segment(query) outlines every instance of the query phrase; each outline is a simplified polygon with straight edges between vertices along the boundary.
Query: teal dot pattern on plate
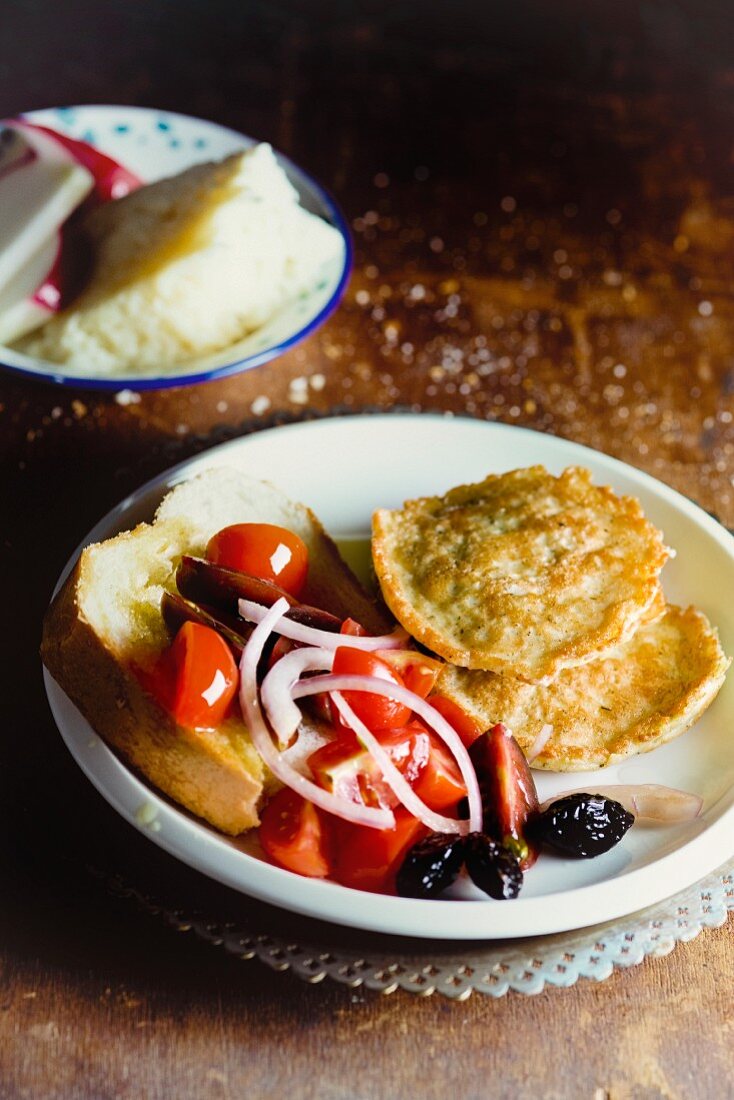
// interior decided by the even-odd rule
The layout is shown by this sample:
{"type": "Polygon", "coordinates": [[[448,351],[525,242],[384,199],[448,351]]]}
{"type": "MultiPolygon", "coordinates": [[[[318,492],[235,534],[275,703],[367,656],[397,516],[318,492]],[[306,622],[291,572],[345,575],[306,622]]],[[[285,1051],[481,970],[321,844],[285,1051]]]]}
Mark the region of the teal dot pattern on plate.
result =
{"type": "MultiPolygon", "coordinates": [[[[111,122],[108,127],[108,133],[114,135],[115,139],[129,137],[136,140],[140,144],[146,144],[152,130],[159,139],[162,134],[171,149],[179,149],[187,144],[177,132],[175,116],[158,114],[158,116],[141,119],[134,124],[128,121],[111,122]]],[[[79,109],[66,107],[54,109],[55,125],[63,131],[94,146],[104,146],[105,132],[89,127],[78,133],[79,109]]],[[[199,151],[207,149],[209,143],[205,137],[198,135],[190,139],[188,146],[199,151]]]]}

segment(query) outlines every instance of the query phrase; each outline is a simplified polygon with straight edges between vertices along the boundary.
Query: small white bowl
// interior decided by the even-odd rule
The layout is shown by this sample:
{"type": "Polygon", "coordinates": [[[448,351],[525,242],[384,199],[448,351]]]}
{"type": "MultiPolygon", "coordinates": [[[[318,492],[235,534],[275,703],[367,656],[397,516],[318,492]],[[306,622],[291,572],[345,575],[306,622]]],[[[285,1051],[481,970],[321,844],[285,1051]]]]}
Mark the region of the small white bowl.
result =
{"type": "MultiPolygon", "coordinates": [[[[267,323],[242,340],[217,353],[187,361],[157,376],[130,374],[100,377],[66,374],[62,365],[28,356],[0,344],[0,367],[20,376],[78,388],[113,391],[158,389],[213,380],[247,370],[273,359],[314,331],[339,304],[351,271],[352,251],[350,235],[342,212],[324,188],[284,156],[276,152],[277,159],[298,192],[302,207],[324,218],[339,231],[345,243],[340,257],[320,270],[311,289],[279,310],[267,323]]],[[[92,144],[148,182],[176,174],[197,163],[221,159],[234,152],[256,144],[256,140],[215,123],[167,111],[129,106],[86,105],[30,111],[23,118],[92,144]]]]}

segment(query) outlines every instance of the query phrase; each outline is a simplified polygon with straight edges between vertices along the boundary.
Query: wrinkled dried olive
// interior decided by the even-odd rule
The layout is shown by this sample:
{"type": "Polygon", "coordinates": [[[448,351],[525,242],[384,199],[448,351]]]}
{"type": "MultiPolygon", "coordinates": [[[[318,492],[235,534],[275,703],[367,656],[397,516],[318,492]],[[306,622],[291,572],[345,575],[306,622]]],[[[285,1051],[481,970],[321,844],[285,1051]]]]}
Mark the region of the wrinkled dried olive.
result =
{"type": "Polygon", "coordinates": [[[505,847],[482,833],[471,833],[465,840],[465,856],[466,868],[475,885],[496,900],[505,900],[517,897],[523,884],[523,874],[517,857],[505,847]]]}
{"type": "Polygon", "coordinates": [[[425,838],[409,850],[396,877],[396,888],[399,896],[417,898],[431,898],[435,897],[451,886],[457,877],[464,860],[464,840],[456,834],[444,834],[434,833],[425,838]]]}

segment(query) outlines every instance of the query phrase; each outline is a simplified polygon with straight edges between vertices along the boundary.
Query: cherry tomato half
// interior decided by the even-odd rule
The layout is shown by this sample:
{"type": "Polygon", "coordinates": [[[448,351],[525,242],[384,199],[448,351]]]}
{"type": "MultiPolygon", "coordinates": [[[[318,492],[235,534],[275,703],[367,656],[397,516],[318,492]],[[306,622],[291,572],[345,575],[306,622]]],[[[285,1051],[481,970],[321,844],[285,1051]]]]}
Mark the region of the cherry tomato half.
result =
{"type": "MultiPolygon", "coordinates": [[[[407,725],[411,712],[408,707],[387,697],[366,692],[352,691],[344,691],[343,697],[354,712],[370,730],[383,729],[407,725]]],[[[333,669],[334,675],[361,675],[379,678],[404,687],[402,677],[373,653],[344,646],[335,650],[333,669]]],[[[332,712],[333,721],[337,725],[341,725],[341,720],[335,707],[332,712]]]]}
{"type": "Polygon", "coordinates": [[[454,757],[443,741],[431,731],[427,731],[426,735],[429,741],[429,747],[426,766],[421,771],[413,785],[416,794],[432,809],[438,812],[443,812],[455,806],[467,793],[464,781],[454,757]]]}
{"type": "Polygon", "coordinates": [[[283,636],[279,636],[275,642],[270,652],[267,662],[268,670],[272,668],[280,659],[297,648],[297,644],[283,636]]]}
{"type": "Polygon", "coordinates": [[[332,867],[330,852],[329,819],[310,802],[287,787],[282,789],[270,800],[262,814],[259,836],[262,847],[268,856],[286,869],[308,877],[325,877],[331,873],[332,867]]]}
{"type": "Polygon", "coordinates": [[[213,563],[275,583],[297,599],[304,587],[308,569],[308,550],[303,541],[294,533],[276,525],[255,523],[241,523],[224,528],[210,539],[206,549],[206,558],[213,563]]]}
{"type": "MultiPolygon", "coordinates": [[[[307,762],[315,780],[320,786],[341,798],[371,806],[395,806],[398,801],[388,784],[384,781],[372,757],[352,733],[345,732],[308,756],[307,762]]],[[[412,784],[417,780],[428,761],[430,746],[428,735],[418,728],[403,728],[378,731],[375,736],[405,778],[412,784]]]]}
{"type": "MultiPolygon", "coordinates": [[[[329,698],[328,693],[320,693],[304,701],[312,714],[320,720],[328,723],[331,722],[342,726],[338,715],[329,698]]],[[[355,636],[366,636],[368,632],[355,620],[348,617],[342,623],[339,634],[355,636]]]]}
{"type": "Polygon", "coordinates": [[[238,670],[233,656],[226,642],[213,628],[193,622],[186,622],[181,626],[172,644],[151,672],[141,676],[144,686],[172,716],[177,724],[189,728],[215,728],[224,719],[237,691],[238,683],[238,670]]]}
{"type": "Polygon", "coordinates": [[[368,632],[362,627],[360,623],[348,616],[342,623],[340,630],[340,634],[355,636],[366,636],[368,632]]]}
{"type": "Polygon", "coordinates": [[[442,661],[426,656],[418,651],[409,649],[395,649],[378,651],[379,658],[383,660],[396,672],[400,675],[407,688],[422,698],[426,698],[434,688],[439,676],[446,664],[442,661]]]}
{"type": "Polygon", "coordinates": [[[421,822],[402,808],[395,810],[395,828],[386,830],[379,830],[338,820],[334,823],[335,863],[333,875],[339,883],[349,887],[376,892],[386,892],[394,890],[394,878],[407,850],[427,835],[428,830],[421,822]]]}
{"type": "Polygon", "coordinates": [[[427,701],[454,727],[466,748],[470,747],[480,734],[485,733],[485,728],[459,705],[449,698],[439,695],[431,695],[427,701]]]}

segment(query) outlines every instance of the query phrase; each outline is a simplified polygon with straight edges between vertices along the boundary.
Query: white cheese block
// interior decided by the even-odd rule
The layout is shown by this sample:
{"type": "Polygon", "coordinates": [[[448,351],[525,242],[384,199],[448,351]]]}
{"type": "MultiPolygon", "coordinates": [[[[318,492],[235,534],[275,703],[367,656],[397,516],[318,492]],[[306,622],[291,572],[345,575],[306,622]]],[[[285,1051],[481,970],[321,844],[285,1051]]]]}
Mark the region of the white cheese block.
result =
{"type": "Polygon", "coordinates": [[[61,294],[60,288],[53,280],[53,274],[56,267],[61,245],[61,235],[58,231],[49,237],[17,274],[0,292],[0,343],[8,344],[44,324],[58,310],[61,294]]]}
{"type": "Polygon", "coordinates": [[[69,152],[47,135],[30,131],[22,133],[10,125],[0,130],[0,290],[8,286],[24,268],[48,243],[71,213],[91,190],[94,182],[92,174],[76,162],[69,152]]]}

